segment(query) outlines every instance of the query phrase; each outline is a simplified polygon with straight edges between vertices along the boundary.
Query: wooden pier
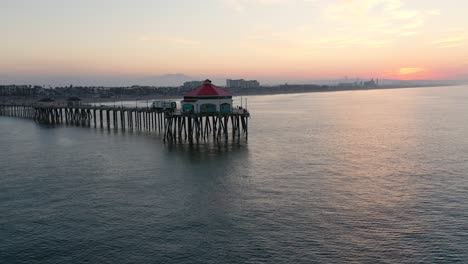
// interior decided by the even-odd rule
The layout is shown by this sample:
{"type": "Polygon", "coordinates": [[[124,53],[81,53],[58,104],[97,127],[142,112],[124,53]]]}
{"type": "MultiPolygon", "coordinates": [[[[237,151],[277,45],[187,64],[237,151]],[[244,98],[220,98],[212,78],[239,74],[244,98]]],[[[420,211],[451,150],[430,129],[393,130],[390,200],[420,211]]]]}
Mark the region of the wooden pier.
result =
{"type": "Polygon", "coordinates": [[[228,139],[229,131],[230,129],[232,138],[240,138],[242,133],[248,139],[248,120],[250,116],[249,112],[244,109],[235,109],[230,113],[190,113],[172,112],[166,113],[165,117],[167,122],[165,126],[164,139],[171,142],[187,140],[192,143],[194,142],[198,143],[202,141],[206,142],[211,137],[215,140],[228,139]],[[228,127],[230,123],[232,127],[228,127]]]}
{"type": "Polygon", "coordinates": [[[58,125],[62,124],[118,129],[163,133],[164,142],[172,143],[181,142],[197,143],[209,141],[211,137],[214,141],[224,140],[228,140],[230,134],[233,139],[239,139],[241,136],[248,137],[248,120],[251,114],[245,109],[234,109],[229,113],[182,113],[178,110],[174,111],[167,111],[149,108],[140,108],[107,106],[83,105],[68,106],[64,104],[50,103],[18,104],[0,104],[0,116],[7,116],[31,119],[37,122],[52,125],[58,125]]]}

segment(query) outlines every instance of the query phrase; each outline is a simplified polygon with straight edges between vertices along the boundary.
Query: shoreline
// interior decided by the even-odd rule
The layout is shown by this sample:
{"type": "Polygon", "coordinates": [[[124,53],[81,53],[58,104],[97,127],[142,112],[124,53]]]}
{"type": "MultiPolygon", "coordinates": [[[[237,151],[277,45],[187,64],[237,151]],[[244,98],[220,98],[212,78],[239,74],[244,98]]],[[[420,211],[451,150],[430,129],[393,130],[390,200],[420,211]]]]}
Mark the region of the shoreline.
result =
{"type": "MultiPolygon", "coordinates": [[[[363,88],[337,89],[329,88],[325,90],[308,90],[276,91],[267,90],[263,92],[259,92],[258,90],[251,92],[233,93],[233,97],[248,96],[279,95],[309,93],[322,93],[335,92],[358,91],[383,90],[396,89],[432,88],[441,87],[451,87],[460,86],[459,84],[457,85],[444,85],[422,86],[396,87],[387,87],[369,88],[365,89],[363,88]]],[[[105,103],[131,101],[136,101],[138,102],[156,100],[174,100],[181,99],[184,95],[152,96],[123,96],[107,98],[81,97],[82,103],[90,103],[94,104],[99,103],[105,103]]],[[[43,97],[34,97],[2,96],[0,98],[0,102],[17,103],[35,103],[43,97]]],[[[71,96],[61,97],[52,97],[57,102],[64,102],[71,96]]]]}
{"type": "MultiPolygon", "coordinates": [[[[324,93],[335,92],[358,91],[383,90],[398,89],[404,89],[425,88],[448,87],[454,87],[460,85],[435,85],[433,86],[421,86],[399,87],[382,87],[366,89],[358,88],[360,89],[330,89],[326,90],[292,91],[272,91],[245,93],[233,93],[233,97],[248,96],[257,96],[280,95],[294,94],[309,93],[324,93]]],[[[182,99],[183,95],[179,95],[177,96],[152,96],[140,97],[130,96],[115,98],[95,98],[98,99],[105,99],[103,100],[95,100],[84,98],[82,102],[91,103],[105,103],[127,101],[137,101],[141,102],[147,100],[175,100],[182,99]]]]}

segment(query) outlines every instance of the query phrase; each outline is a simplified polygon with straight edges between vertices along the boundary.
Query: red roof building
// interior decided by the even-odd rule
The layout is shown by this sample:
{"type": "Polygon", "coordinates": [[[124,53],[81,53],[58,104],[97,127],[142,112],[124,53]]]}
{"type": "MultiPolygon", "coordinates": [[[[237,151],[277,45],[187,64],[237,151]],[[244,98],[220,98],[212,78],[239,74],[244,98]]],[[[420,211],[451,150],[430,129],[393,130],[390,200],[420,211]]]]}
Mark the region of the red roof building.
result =
{"type": "Polygon", "coordinates": [[[181,102],[182,112],[189,113],[228,113],[232,112],[232,94],[227,91],[212,84],[210,80],[205,80],[202,85],[185,94],[184,98],[181,102]]]}
{"type": "Polygon", "coordinates": [[[192,90],[184,95],[184,99],[190,99],[201,98],[199,99],[214,98],[218,99],[225,98],[232,98],[232,94],[227,91],[212,84],[210,80],[205,80],[202,85],[192,90]]]}

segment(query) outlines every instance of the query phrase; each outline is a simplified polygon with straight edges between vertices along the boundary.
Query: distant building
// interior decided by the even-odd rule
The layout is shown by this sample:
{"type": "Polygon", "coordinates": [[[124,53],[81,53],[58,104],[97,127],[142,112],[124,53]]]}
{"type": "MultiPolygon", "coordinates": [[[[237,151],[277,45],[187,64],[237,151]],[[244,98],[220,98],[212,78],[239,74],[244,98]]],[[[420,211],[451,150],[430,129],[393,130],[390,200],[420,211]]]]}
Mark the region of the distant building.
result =
{"type": "Polygon", "coordinates": [[[356,83],[339,83],[338,86],[340,88],[351,88],[358,87],[360,86],[356,83]]]}
{"type": "Polygon", "coordinates": [[[363,87],[366,88],[377,88],[378,86],[378,80],[371,79],[370,81],[366,81],[363,83],[363,87]]]}
{"type": "Polygon", "coordinates": [[[378,80],[370,79],[372,80],[367,81],[363,81],[347,82],[340,83],[336,86],[339,88],[344,89],[350,89],[361,88],[368,89],[375,88],[379,87],[378,82],[378,80]]]}
{"type": "Polygon", "coordinates": [[[226,87],[229,88],[242,88],[247,89],[254,88],[258,88],[260,87],[260,83],[256,80],[248,80],[240,79],[236,80],[228,79],[226,81],[226,87]]]}
{"type": "Polygon", "coordinates": [[[189,82],[185,82],[182,87],[185,91],[185,89],[189,89],[189,90],[197,87],[203,84],[203,82],[201,81],[187,81],[189,82]]]}
{"type": "Polygon", "coordinates": [[[39,86],[23,85],[1,85],[0,88],[0,96],[35,96],[41,93],[42,89],[43,88],[39,86]]]}

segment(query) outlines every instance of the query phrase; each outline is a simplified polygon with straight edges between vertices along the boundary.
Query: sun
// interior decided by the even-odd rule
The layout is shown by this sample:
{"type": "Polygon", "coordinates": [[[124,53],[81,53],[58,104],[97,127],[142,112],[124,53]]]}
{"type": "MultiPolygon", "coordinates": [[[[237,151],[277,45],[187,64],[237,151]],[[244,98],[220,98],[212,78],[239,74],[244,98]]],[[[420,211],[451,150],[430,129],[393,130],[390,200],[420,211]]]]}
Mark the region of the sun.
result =
{"type": "Polygon", "coordinates": [[[400,79],[406,80],[411,79],[417,79],[425,77],[427,70],[423,68],[419,67],[405,67],[399,69],[397,75],[400,79]]]}
{"type": "Polygon", "coordinates": [[[412,67],[410,68],[400,68],[399,71],[399,75],[408,75],[424,72],[425,70],[424,68],[412,67]]]}

